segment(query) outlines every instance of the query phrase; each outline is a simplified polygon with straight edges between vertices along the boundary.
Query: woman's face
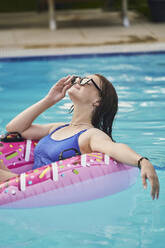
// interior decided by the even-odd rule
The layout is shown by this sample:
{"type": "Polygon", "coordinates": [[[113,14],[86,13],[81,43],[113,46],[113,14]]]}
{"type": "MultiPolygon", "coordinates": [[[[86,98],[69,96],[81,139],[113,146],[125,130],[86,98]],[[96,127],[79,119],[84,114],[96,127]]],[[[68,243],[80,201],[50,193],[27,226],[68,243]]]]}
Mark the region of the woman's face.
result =
{"type": "Polygon", "coordinates": [[[101,83],[99,79],[96,75],[88,75],[87,77],[81,78],[77,77],[74,85],[68,90],[68,94],[71,100],[75,103],[80,103],[85,104],[94,103],[94,102],[99,100],[100,98],[100,92],[99,88],[101,88],[101,83]],[[86,84],[81,85],[81,81],[82,83],[87,82],[86,84]]]}

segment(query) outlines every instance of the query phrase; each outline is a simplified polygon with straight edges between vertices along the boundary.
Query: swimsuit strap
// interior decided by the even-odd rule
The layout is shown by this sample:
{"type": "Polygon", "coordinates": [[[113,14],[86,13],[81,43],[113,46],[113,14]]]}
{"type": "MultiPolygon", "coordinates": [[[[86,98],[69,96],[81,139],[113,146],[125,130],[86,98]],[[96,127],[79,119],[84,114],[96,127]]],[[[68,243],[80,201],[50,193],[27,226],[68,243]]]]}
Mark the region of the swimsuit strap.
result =
{"type": "Polygon", "coordinates": [[[85,130],[81,130],[79,133],[75,134],[75,135],[79,137],[82,133],[88,130],[89,129],[83,129],[85,130]]]}
{"type": "Polygon", "coordinates": [[[69,126],[69,124],[66,124],[58,127],[49,134],[50,136],[55,132],[60,129],[66,126],[69,126]]]}

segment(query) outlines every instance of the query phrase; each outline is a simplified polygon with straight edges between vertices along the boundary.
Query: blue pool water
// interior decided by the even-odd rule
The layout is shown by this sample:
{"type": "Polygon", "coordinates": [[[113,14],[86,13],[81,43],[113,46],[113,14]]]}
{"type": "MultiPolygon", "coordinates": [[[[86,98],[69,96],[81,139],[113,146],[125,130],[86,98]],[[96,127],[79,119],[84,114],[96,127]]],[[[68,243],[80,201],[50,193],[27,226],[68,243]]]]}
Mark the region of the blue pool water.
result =
{"type": "MultiPolygon", "coordinates": [[[[5,126],[9,121],[12,118],[24,109],[44,97],[52,85],[60,78],[69,74],[83,75],[97,73],[102,74],[112,81],[116,89],[119,96],[119,111],[115,121],[113,134],[116,141],[128,144],[132,148],[137,152],[144,156],[149,157],[153,164],[161,167],[165,166],[165,116],[164,112],[165,106],[165,54],[147,54],[95,56],[77,56],[59,57],[51,59],[45,58],[40,59],[4,60],[0,60],[0,133],[5,132],[5,126]]],[[[125,191],[115,195],[93,201],[69,205],[48,208],[21,210],[0,210],[0,248],[20,248],[18,247],[34,248],[38,247],[45,248],[99,248],[103,247],[112,248],[164,248],[165,238],[165,171],[157,171],[159,177],[161,188],[159,200],[152,201],[150,195],[150,186],[147,190],[143,190],[141,182],[140,175],[134,186],[125,191]]],[[[68,122],[71,118],[68,110],[70,102],[67,96],[64,100],[42,114],[36,121],[40,123],[55,122],[61,121],[68,122]]]]}

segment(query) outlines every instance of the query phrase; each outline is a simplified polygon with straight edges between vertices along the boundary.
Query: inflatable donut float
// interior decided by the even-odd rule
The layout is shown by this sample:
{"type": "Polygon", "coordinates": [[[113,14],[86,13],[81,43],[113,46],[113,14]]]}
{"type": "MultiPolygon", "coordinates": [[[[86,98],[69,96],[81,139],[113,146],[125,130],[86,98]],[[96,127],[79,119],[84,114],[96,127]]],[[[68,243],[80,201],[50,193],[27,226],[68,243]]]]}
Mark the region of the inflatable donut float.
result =
{"type": "Polygon", "coordinates": [[[4,135],[6,137],[1,137],[0,144],[0,159],[6,166],[9,169],[13,172],[18,174],[18,176],[12,178],[0,184],[0,208],[30,208],[52,206],[92,200],[114,194],[128,188],[135,183],[139,172],[137,168],[120,163],[105,154],[99,153],[92,153],[80,155],[46,165],[36,169],[32,170],[34,157],[33,155],[34,149],[38,141],[32,140],[26,140],[17,134],[13,133],[4,135]]]}

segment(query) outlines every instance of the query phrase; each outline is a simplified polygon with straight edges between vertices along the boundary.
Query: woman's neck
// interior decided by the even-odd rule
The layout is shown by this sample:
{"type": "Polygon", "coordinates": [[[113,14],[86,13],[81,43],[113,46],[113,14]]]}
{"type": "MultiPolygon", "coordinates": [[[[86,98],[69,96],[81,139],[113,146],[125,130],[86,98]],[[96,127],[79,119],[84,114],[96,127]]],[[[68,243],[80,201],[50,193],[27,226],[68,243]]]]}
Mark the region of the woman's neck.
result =
{"type": "Polygon", "coordinates": [[[71,122],[71,125],[76,126],[80,126],[85,125],[92,126],[91,119],[91,113],[88,113],[88,111],[79,111],[76,109],[74,109],[74,111],[71,122]]]}

